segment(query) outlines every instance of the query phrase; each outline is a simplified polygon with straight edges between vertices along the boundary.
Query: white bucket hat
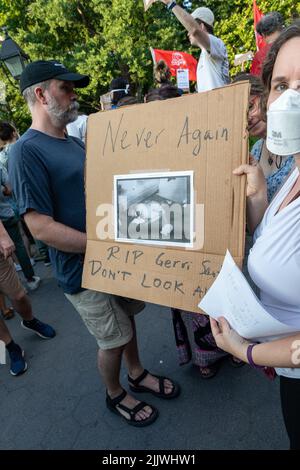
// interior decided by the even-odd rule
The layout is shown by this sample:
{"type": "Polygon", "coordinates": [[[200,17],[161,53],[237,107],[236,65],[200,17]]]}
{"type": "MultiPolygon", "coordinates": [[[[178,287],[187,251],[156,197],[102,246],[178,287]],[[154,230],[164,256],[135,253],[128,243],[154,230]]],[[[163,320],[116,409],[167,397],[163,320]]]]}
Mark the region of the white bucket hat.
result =
{"type": "Polygon", "coordinates": [[[198,19],[211,26],[213,26],[215,18],[213,13],[209,8],[205,7],[200,7],[193,11],[192,15],[194,19],[198,19]]]}

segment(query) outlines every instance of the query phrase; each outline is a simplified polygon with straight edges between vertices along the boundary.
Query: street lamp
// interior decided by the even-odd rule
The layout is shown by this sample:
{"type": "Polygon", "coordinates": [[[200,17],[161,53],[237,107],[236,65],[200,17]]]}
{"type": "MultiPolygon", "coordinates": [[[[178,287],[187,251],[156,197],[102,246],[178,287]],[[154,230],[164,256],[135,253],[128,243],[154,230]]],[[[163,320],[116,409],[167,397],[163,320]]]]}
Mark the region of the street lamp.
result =
{"type": "Polygon", "coordinates": [[[26,66],[28,61],[29,61],[29,57],[25,53],[18,45],[8,34],[7,30],[5,27],[1,29],[5,32],[5,37],[2,43],[0,51],[0,60],[6,67],[6,68],[12,77],[17,80],[20,78],[22,72],[26,66]]]}

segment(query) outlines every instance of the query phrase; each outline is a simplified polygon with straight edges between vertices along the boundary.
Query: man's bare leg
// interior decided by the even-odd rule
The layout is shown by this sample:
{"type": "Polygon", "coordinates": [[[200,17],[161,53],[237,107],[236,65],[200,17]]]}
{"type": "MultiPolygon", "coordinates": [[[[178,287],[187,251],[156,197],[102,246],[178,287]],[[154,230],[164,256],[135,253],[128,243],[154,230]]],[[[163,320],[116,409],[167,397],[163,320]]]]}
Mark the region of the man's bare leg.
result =
{"type": "Polygon", "coordinates": [[[15,299],[11,299],[12,304],[14,308],[22,318],[24,320],[29,321],[33,319],[32,307],[29,298],[25,293],[18,295],[15,299]]]}
{"type": "MultiPolygon", "coordinates": [[[[106,350],[99,350],[98,355],[98,367],[101,374],[107,390],[107,392],[110,398],[115,398],[121,394],[123,390],[119,380],[122,356],[124,350],[127,346],[106,350]]],[[[128,394],[120,403],[132,410],[140,402],[128,394]]],[[[138,412],[135,418],[137,421],[144,420],[150,416],[153,410],[148,406],[138,412]]],[[[130,419],[129,414],[119,408],[120,414],[124,415],[126,419],[130,419]]]]}
{"type": "MultiPolygon", "coordinates": [[[[135,321],[133,317],[131,317],[133,333],[133,336],[130,342],[125,346],[124,351],[124,359],[128,370],[129,376],[133,379],[135,379],[141,375],[144,370],[144,368],[141,363],[139,357],[138,349],[136,332],[135,321]]],[[[158,379],[154,377],[149,373],[139,384],[145,386],[155,391],[159,392],[159,383],[158,379]]],[[[171,382],[167,378],[164,382],[164,390],[166,394],[172,392],[173,386],[171,382]]]]}
{"type": "Polygon", "coordinates": [[[13,307],[7,307],[6,303],[6,299],[4,294],[0,293],[0,312],[2,313],[2,317],[7,320],[13,317],[14,316],[14,312],[13,307]]]}
{"type": "Polygon", "coordinates": [[[0,340],[2,340],[5,344],[5,345],[9,344],[12,340],[12,338],[6,325],[2,319],[0,317],[0,340]]]}

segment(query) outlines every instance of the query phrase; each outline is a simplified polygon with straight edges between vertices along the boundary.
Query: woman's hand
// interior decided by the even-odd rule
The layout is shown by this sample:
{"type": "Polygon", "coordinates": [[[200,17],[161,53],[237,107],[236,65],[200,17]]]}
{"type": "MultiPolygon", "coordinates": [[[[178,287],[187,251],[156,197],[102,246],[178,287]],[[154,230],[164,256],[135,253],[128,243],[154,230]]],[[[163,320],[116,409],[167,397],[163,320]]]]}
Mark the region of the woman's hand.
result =
{"type": "Polygon", "coordinates": [[[267,192],[267,189],[265,177],[261,168],[257,161],[256,161],[252,155],[250,155],[250,164],[245,164],[240,166],[233,171],[233,174],[240,176],[246,173],[247,179],[247,197],[251,198],[254,196],[261,195],[266,196],[267,192]]]}
{"type": "Polygon", "coordinates": [[[247,362],[247,348],[250,343],[239,335],[236,331],[232,329],[227,321],[224,317],[220,317],[217,321],[210,317],[211,330],[217,345],[219,348],[246,362],[247,362]]]}
{"type": "Polygon", "coordinates": [[[253,156],[250,155],[250,164],[242,165],[234,170],[232,173],[239,176],[245,174],[247,177],[247,188],[246,192],[247,196],[247,222],[250,233],[254,233],[255,229],[259,225],[268,206],[267,187],[265,177],[261,168],[253,156]]]}

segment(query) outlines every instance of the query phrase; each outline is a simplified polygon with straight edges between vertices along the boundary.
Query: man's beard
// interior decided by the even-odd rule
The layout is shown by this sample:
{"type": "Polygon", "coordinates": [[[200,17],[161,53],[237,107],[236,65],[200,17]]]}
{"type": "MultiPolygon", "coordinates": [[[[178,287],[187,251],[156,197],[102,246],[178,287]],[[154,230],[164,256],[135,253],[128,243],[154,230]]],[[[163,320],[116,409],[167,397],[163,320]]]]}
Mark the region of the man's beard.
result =
{"type": "Polygon", "coordinates": [[[62,108],[61,106],[53,96],[48,98],[48,111],[52,122],[54,126],[60,128],[64,128],[68,124],[76,120],[78,116],[79,105],[77,101],[73,101],[68,107],[67,109],[62,108]]]}

